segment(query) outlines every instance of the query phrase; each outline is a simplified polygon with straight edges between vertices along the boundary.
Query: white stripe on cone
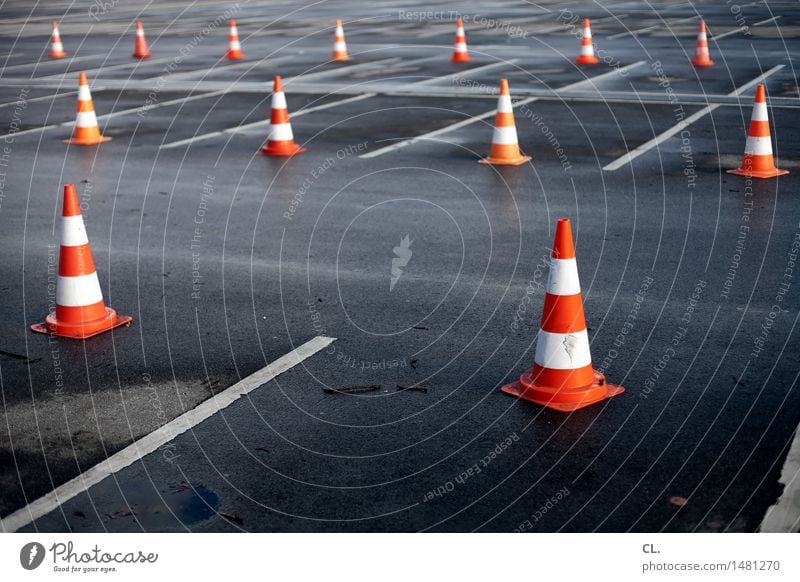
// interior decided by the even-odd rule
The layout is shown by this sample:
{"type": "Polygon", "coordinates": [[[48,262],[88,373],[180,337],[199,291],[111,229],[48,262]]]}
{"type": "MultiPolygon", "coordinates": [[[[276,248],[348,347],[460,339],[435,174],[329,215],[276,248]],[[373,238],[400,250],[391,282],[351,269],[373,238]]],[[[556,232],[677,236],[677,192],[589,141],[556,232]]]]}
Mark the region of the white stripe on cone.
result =
{"type": "Polygon", "coordinates": [[[753,121],[768,121],[768,117],[767,104],[760,102],[755,102],[752,112],[751,119],[753,121]]]}
{"type": "Polygon", "coordinates": [[[496,127],[494,129],[492,143],[505,145],[516,144],[518,143],[517,134],[515,126],[503,127],[496,127]]]}
{"type": "Polygon", "coordinates": [[[339,52],[344,52],[347,50],[345,41],[338,41],[334,43],[334,51],[339,52]]]}
{"type": "Polygon", "coordinates": [[[63,45],[61,41],[57,41],[52,43],[52,50],[55,52],[59,52],[63,51],[63,45]]]}
{"type": "Polygon", "coordinates": [[[293,135],[290,123],[283,123],[281,124],[274,124],[270,125],[268,140],[273,141],[293,141],[293,135]]]}
{"type": "Polygon", "coordinates": [[[81,215],[62,217],[62,237],[61,246],[73,247],[88,244],[88,239],[82,216],[81,215]]]}
{"type": "Polygon", "coordinates": [[[511,99],[510,95],[500,95],[498,99],[497,111],[503,113],[509,113],[513,112],[511,99]]]}
{"type": "Polygon", "coordinates": [[[286,109],[288,108],[285,96],[285,92],[279,92],[273,93],[271,104],[272,109],[286,109]]]}
{"type": "Polygon", "coordinates": [[[594,55],[593,45],[589,44],[591,45],[582,46],[581,49],[581,54],[584,55],[594,55]]]}
{"type": "Polygon", "coordinates": [[[455,44],[455,51],[458,52],[465,52],[467,51],[467,47],[466,43],[462,42],[460,42],[455,44]]]}
{"type": "Polygon", "coordinates": [[[56,292],[56,302],[58,305],[71,307],[92,305],[103,300],[98,278],[96,272],[86,275],[71,277],[58,276],[56,292]]]}
{"type": "Polygon", "coordinates": [[[756,155],[772,155],[771,139],[769,136],[761,137],[748,136],[746,141],[745,150],[745,154],[756,155]]]}
{"type": "Polygon", "coordinates": [[[591,364],[591,357],[589,345],[588,334],[585,329],[581,331],[568,334],[553,333],[544,331],[540,329],[537,338],[537,343],[535,355],[535,362],[540,366],[553,369],[568,370],[580,368],[591,364]]]}
{"type": "Polygon", "coordinates": [[[86,85],[79,86],[78,99],[80,101],[89,101],[92,99],[89,87],[86,85]]]}
{"type": "Polygon", "coordinates": [[[90,111],[86,112],[78,112],[76,118],[75,126],[83,128],[88,127],[93,127],[98,126],[96,115],[94,111],[90,111]]]}
{"type": "Polygon", "coordinates": [[[234,41],[230,41],[230,49],[233,50],[240,50],[241,46],[239,41],[237,40],[232,40],[234,41]]]}
{"type": "Polygon", "coordinates": [[[546,290],[548,294],[563,296],[579,294],[581,292],[578,273],[576,258],[564,259],[551,258],[546,290]]]}

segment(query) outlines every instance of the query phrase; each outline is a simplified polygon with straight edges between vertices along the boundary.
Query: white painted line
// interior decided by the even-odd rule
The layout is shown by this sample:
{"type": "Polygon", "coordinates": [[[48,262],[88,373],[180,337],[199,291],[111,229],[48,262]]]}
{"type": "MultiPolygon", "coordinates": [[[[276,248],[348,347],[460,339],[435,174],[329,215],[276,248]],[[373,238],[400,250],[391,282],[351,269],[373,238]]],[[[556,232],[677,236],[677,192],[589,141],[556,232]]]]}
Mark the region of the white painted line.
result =
{"type": "MultiPolygon", "coordinates": [[[[70,91],[66,92],[54,94],[33,98],[4,103],[0,104],[0,108],[15,105],[22,103],[28,103],[40,101],[45,100],[51,100],[67,96],[74,96],[78,94],[78,91],[70,91]]],[[[95,89],[99,91],[103,89],[97,88],[95,89]]]]}
{"type": "MultiPolygon", "coordinates": [[[[139,67],[166,62],[174,60],[174,57],[167,57],[158,59],[136,60],[132,62],[103,66],[87,69],[83,71],[92,77],[102,74],[109,71],[123,69],[139,67]]],[[[68,72],[38,77],[37,80],[58,79],[75,75],[74,70],[68,72]]]]}
{"type": "Polygon", "coordinates": [[[771,18],[761,21],[757,22],[752,26],[758,26],[772,22],[782,18],[782,15],[778,15],[771,18]]]}
{"type": "Polygon", "coordinates": [[[599,81],[609,77],[614,76],[645,64],[645,61],[639,61],[620,68],[615,68],[605,73],[576,82],[560,88],[555,91],[558,93],[565,92],[586,85],[594,86],[599,81]]]}
{"type": "Polygon", "coordinates": [[[425,80],[413,83],[413,86],[428,85],[444,81],[449,79],[453,79],[461,77],[465,77],[471,74],[506,66],[516,63],[520,59],[510,59],[505,61],[489,64],[465,70],[459,72],[425,80]]]}
{"type": "MultiPolygon", "coordinates": [[[[618,159],[603,167],[604,171],[614,171],[629,163],[635,159],[681,131],[693,123],[721,106],[720,104],[714,104],[705,107],[685,118],[678,123],[647,142],[639,146],[618,159]]],[[[780,64],[767,71],[763,74],[728,94],[727,96],[738,96],[784,67],[784,65],[780,64]]]]}
{"type": "Polygon", "coordinates": [[[333,77],[365,69],[378,68],[383,65],[400,61],[400,57],[393,57],[386,59],[364,63],[351,65],[334,69],[321,71],[307,74],[303,74],[285,79],[283,84],[288,86],[291,82],[297,83],[303,83],[311,80],[315,81],[322,78],[333,77]]]}
{"type": "MultiPolygon", "coordinates": [[[[265,135],[269,127],[269,119],[256,122],[205,134],[202,134],[181,140],[161,145],[158,149],[170,149],[224,135],[227,133],[237,133],[250,128],[257,127],[264,127],[265,135]]],[[[377,94],[371,93],[368,93],[337,101],[303,109],[291,114],[289,118],[295,118],[305,114],[335,107],[341,105],[373,97],[377,94]]]]}
{"type": "Polygon", "coordinates": [[[641,33],[648,32],[660,28],[661,26],[665,26],[669,27],[673,25],[693,20],[699,17],[695,15],[689,17],[665,22],[643,28],[642,29],[630,30],[615,34],[607,37],[609,39],[614,39],[621,38],[628,35],[635,36],[641,33]]]}
{"type": "Polygon", "coordinates": [[[177,73],[172,73],[164,72],[156,76],[145,79],[144,81],[155,81],[163,77],[165,77],[171,80],[178,79],[186,80],[195,77],[201,77],[205,75],[208,78],[212,78],[214,73],[221,72],[226,72],[235,69],[249,66],[254,68],[259,65],[263,64],[269,66],[289,60],[297,58],[298,55],[285,55],[287,56],[272,58],[265,58],[258,61],[246,61],[231,64],[229,61],[223,61],[219,64],[211,68],[205,68],[177,73]]]}
{"type": "Polygon", "coordinates": [[[61,59],[48,60],[8,66],[0,69],[0,74],[4,75],[8,71],[22,68],[44,66],[54,65],[55,64],[68,65],[72,63],[90,59],[97,59],[101,58],[101,55],[87,55],[85,56],[78,56],[61,59]]]}
{"type": "Polygon", "coordinates": [[[779,482],[785,486],[777,503],[768,508],[759,528],[759,532],[774,533],[790,533],[797,532],[800,527],[800,426],[795,433],[793,441],[782,469],[779,482]]]}
{"type": "MultiPolygon", "coordinates": [[[[138,107],[119,111],[108,114],[96,116],[98,120],[105,119],[136,113],[142,111],[146,113],[151,110],[176,104],[189,102],[221,95],[231,90],[227,88],[222,90],[214,91],[152,104],[151,105],[138,107]]],[[[51,129],[61,127],[70,127],[74,125],[74,120],[71,121],[34,128],[13,133],[15,138],[21,135],[42,132],[51,129]]],[[[1,135],[0,139],[4,139],[7,135],[1,135]]],[[[97,87],[92,89],[98,91],[97,87]]]]}
{"type": "MultiPolygon", "coordinates": [[[[391,145],[360,155],[359,158],[366,159],[377,157],[384,154],[401,149],[419,141],[428,140],[492,116],[496,114],[496,109],[484,113],[458,122],[431,132],[395,143],[391,145]]],[[[537,100],[537,98],[531,97],[512,104],[512,109],[520,106],[537,100]]]]}
{"type": "Polygon", "coordinates": [[[61,505],[99,483],[109,476],[129,466],[175,438],[228,407],[242,397],[304,361],[335,341],[335,338],[317,336],[268,365],[212,397],[120,451],[25,507],[0,520],[0,531],[14,532],[56,509],[61,505]]]}
{"type": "Polygon", "coordinates": [[[741,27],[737,28],[725,33],[718,35],[712,35],[710,39],[715,41],[737,33],[741,32],[747,29],[746,25],[741,27]]]}
{"type": "MultiPolygon", "coordinates": [[[[170,149],[205,140],[221,136],[226,133],[235,133],[247,129],[263,125],[267,128],[268,122],[260,121],[244,125],[237,126],[233,128],[202,134],[162,145],[159,149],[170,149]]],[[[378,93],[366,93],[342,100],[314,107],[299,110],[295,113],[290,114],[290,118],[297,117],[304,114],[335,107],[340,105],[374,97],[378,93]]],[[[462,73],[455,73],[419,82],[411,83],[409,86],[429,83],[447,79],[458,75],[462,73]]],[[[494,64],[467,70],[463,72],[466,73],[472,71],[483,70],[491,66],[497,66],[504,63],[496,63],[494,64]]],[[[431,56],[405,63],[408,64],[430,60],[431,56]]],[[[516,58],[512,60],[507,62],[516,62],[516,58]]]]}

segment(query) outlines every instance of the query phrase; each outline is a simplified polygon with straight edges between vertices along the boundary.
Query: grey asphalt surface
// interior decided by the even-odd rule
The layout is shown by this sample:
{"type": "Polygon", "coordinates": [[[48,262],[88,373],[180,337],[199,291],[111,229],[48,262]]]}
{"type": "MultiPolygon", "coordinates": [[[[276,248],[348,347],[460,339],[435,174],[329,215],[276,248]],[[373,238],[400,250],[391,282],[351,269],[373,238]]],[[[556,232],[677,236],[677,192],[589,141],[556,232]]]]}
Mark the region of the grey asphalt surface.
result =
{"type": "Polygon", "coordinates": [[[727,5],[709,2],[591,3],[466,2],[458,6],[405,2],[373,7],[345,0],[308,7],[299,3],[241,2],[235,13],[247,62],[225,62],[227,23],[205,36],[169,74],[164,70],[193,36],[231,7],[209,2],[125,2],[94,20],[86,16],[90,3],[36,7],[18,1],[4,4],[0,43],[7,54],[0,97],[1,132],[67,125],[6,137],[0,214],[2,253],[0,370],[4,413],[0,438],[0,515],[6,516],[317,335],[337,338],[327,348],[166,445],[25,527],[25,531],[753,531],[782,491],[777,479],[800,417],[797,283],[783,277],[800,238],[798,92],[791,60],[800,27],[794,3],[742,4],[748,30],[712,40],[741,26],[727,5]],[[627,393],[568,415],[512,399],[498,390],[532,365],[555,220],[572,219],[594,364],[627,393]],[[106,304],[134,317],[134,325],[80,343],[29,332],[48,310],[48,257],[58,252],[61,187],[76,182],[106,304]],[[493,110],[498,79],[508,78],[513,96],[540,98],[515,112],[520,144],[534,162],[516,169],[475,164],[489,149],[492,117],[377,157],[358,156],[493,110]],[[723,171],[739,166],[755,88],[744,91],[740,102],[725,96],[780,64],[766,80],[776,157],[789,176],[752,183],[723,171]],[[257,155],[266,135],[272,75],[284,75],[295,139],[309,150],[289,160],[257,155]],[[79,70],[87,70],[103,132],[115,139],[97,148],[67,148],[75,94],[79,70]],[[527,31],[527,38],[512,38],[503,27],[466,19],[472,64],[449,64],[454,22],[406,15],[424,9],[478,14],[527,31]],[[580,41],[561,24],[562,10],[593,19],[593,37],[610,61],[586,70],[572,65],[580,41]],[[707,105],[721,106],[629,164],[608,172],[606,166],[707,105]],[[710,70],[690,67],[699,13],[712,31],[710,70]],[[86,60],[50,62],[45,54],[51,19],[59,19],[66,51],[86,60]],[[352,63],[328,62],[334,19],[343,18],[352,63]],[[154,59],[131,67],[132,25],[143,20],[154,59]],[[414,255],[390,291],[392,250],[408,234],[414,255]],[[171,149],[161,145],[260,121],[264,124],[171,149]],[[300,111],[367,93],[376,95],[303,115],[300,111]],[[380,389],[354,394],[326,393],[324,389],[377,385],[380,389]],[[608,72],[601,80],[559,93],[558,89],[608,72]],[[608,36],[656,25],[655,30],[614,39],[608,36]],[[162,105],[224,88],[227,93],[162,105]],[[385,59],[396,60],[350,71],[346,68],[385,59]],[[662,84],[681,96],[676,106],[662,84]]]}

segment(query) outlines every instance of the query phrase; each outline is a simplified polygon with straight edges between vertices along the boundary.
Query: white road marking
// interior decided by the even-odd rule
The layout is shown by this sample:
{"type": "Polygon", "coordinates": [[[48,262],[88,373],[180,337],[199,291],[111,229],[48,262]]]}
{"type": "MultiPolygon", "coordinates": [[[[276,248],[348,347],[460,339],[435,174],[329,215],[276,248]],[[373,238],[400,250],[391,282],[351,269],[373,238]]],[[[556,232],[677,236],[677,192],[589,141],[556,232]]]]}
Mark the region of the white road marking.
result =
{"type": "Polygon", "coordinates": [[[648,32],[659,28],[662,26],[666,25],[667,27],[684,22],[690,21],[699,18],[695,15],[689,17],[665,22],[643,28],[642,29],[630,30],[615,34],[607,37],[609,39],[614,39],[621,38],[628,35],[635,36],[641,33],[648,32]]]}
{"type": "MultiPolygon", "coordinates": [[[[359,158],[367,159],[377,157],[384,154],[404,148],[418,141],[422,141],[430,139],[461,128],[481,120],[491,117],[496,113],[496,109],[484,113],[455,123],[419,136],[413,137],[373,151],[360,155],[359,158]]],[[[591,78],[582,80],[560,88],[556,89],[556,93],[567,91],[587,83],[593,83],[599,80],[642,65],[646,61],[640,61],[618,69],[613,70],[591,78]]],[[[531,97],[517,102],[512,105],[512,109],[537,100],[537,97],[531,97]]]]}
{"type": "MultiPolygon", "coordinates": [[[[629,163],[635,159],[681,131],[696,121],[720,107],[720,104],[713,104],[703,108],[691,115],[647,142],[641,145],[614,161],[603,167],[604,171],[614,171],[629,163]]],[[[781,63],[727,95],[729,97],[733,97],[738,96],[784,67],[781,63]]]]}
{"type": "Polygon", "coordinates": [[[332,77],[372,68],[380,68],[380,66],[401,61],[400,57],[394,57],[365,63],[351,65],[329,70],[325,70],[296,76],[284,79],[284,85],[289,85],[292,83],[303,83],[310,80],[316,80],[322,78],[332,77]]]}
{"type": "Polygon", "coordinates": [[[749,27],[743,26],[738,28],[737,28],[725,33],[718,35],[714,35],[712,34],[710,39],[715,41],[726,37],[744,31],[749,27]]]}
{"type": "Polygon", "coordinates": [[[754,26],[758,26],[772,22],[782,18],[781,14],[765,20],[754,23],[753,27],[754,26]]]}
{"type": "Polygon", "coordinates": [[[412,83],[413,86],[428,85],[436,83],[461,77],[465,77],[471,74],[506,66],[516,63],[520,59],[510,59],[505,61],[489,64],[464,70],[459,72],[412,83]]]}
{"type": "MultiPolygon", "coordinates": [[[[161,145],[159,149],[169,149],[208,139],[230,133],[237,133],[250,128],[257,127],[264,127],[265,135],[270,123],[268,119],[214,132],[199,135],[173,142],[161,145]]],[[[295,118],[305,114],[334,107],[348,103],[370,98],[377,94],[372,93],[368,93],[337,101],[303,109],[291,114],[290,118],[295,118]]]]}
{"type": "MultiPolygon", "coordinates": [[[[165,58],[142,60],[137,60],[132,62],[122,63],[111,65],[106,65],[84,70],[88,75],[92,77],[109,71],[122,69],[139,67],[166,62],[174,60],[174,57],[163,57],[165,58]]],[[[35,78],[39,80],[58,79],[75,75],[74,70],[69,72],[61,73],[39,77],[35,78]]]]}
{"type": "Polygon", "coordinates": [[[221,72],[226,72],[235,69],[249,66],[254,67],[261,64],[271,65],[297,58],[298,55],[285,55],[287,56],[272,58],[265,58],[258,61],[249,61],[230,63],[230,61],[223,61],[217,65],[211,68],[201,68],[197,70],[186,71],[178,73],[170,73],[166,72],[143,80],[147,82],[155,81],[163,77],[167,77],[171,81],[175,79],[190,79],[194,77],[212,77],[214,73],[221,72]]]}
{"type": "MultiPolygon", "coordinates": [[[[248,128],[261,126],[263,123],[265,127],[269,124],[266,122],[260,121],[252,123],[196,136],[173,142],[162,145],[159,149],[170,149],[220,136],[229,133],[236,133],[248,128]]],[[[290,114],[290,118],[352,102],[369,98],[376,96],[379,93],[366,93],[332,103],[322,105],[301,110],[290,114]]],[[[516,58],[511,61],[500,63],[496,63],[466,70],[461,73],[450,74],[435,78],[413,83],[407,86],[414,86],[439,81],[463,74],[480,70],[484,70],[489,67],[494,67],[512,62],[516,62],[516,58]]],[[[425,57],[412,62],[428,60],[432,57],[425,57]]],[[[302,78],[296,78],[299,85],[302,78]]]]}
{"type": "MultiPolygon", "coordinates": [[[[419,141],[429,140],[430,139],[452,131],[490,117],[496,114],[496,109],[480,114],[442,128],[411,138],[407,139],[379,149],[360,155],[359,158],[366,159],[377,157],[384,154],[401,149],[419,141]]],[[[520,106],[537,100],[537,98],[531,97],[512,104],[512,109],[520,106]]]]}
{"type": "MultiPolygon", "coordinates": [[[[67,92],[59,93],[33,98],[9,102],[0,104],[0,108],[15,105],[22,103],[28,103],[40,101],[45,100],[50,100],[67,96],[73,96],[78,94],[78,91],[69,91],[67,92]]],[[[103,88],[95,88],[95,90],[99,91],[103,88]]]]}
{"type": "Polygon", "coordinates": [[[584,79],[566,86],[560,88],[555,92],[564,92],[575,89],[581,86],[586,85],[594,86],[599,81],[609,77],[614,76],[645,64],[645,61],[638,61],[620,68],[613,68],[612,70],[602,74],[584,79]]]}
{"type": "Polygon", "coordinates": [[[795,433],[793,441],[784,463],[779,481],[785,487],[777,503],[768,508],[759,528],[759,532],[774,533],[792,533],[797,531],[800,526],[800,426],[795,433]]]}
{"type": "Polygon", "coordinates": [[[102,58],[101,55],[89,55],[85,56],[78,56],[61,59],[56,59],[13,65],[1,68],[0,73],[4,75],[7,71],[22,68],[54,65],[55,64],[68,65],[72,63],[90,59],[98,59],[102,58]]]}
{"type": "MultiPolygon", "coordinates": [[[[225,89],[190,96],[152,104],[151,105],[138,107],[119,111],[97,116],[97,120],[103,120],[144,111],[145,113],[153,109],[157,109],[163,107],[212,97],[224,94],[230,91],[230,87],[225,89]]],[[[54,124],[20,131],[12,134],[15,138],[21,135],[41,132],[51,129],[61,127],[68,127],[74,125],[74,120],[58,124],[54,124]]],[[[1,135],[0,139],[4,139],[7,135],[1,135]]],[[[98,87],[93,89],[98,92],[98,87]]]]}
{"type": "Polygon", "coordinates": [[[0,520],[0,531],[14,532],[56,509],[64,503],[84,492],[113,474],[133,464],[183,433],[190,430],[254,390],[301,363],[332,343],[336,338],[317,336],[268,365],[212,397],[120,451],[25,507],[0,520]]]}

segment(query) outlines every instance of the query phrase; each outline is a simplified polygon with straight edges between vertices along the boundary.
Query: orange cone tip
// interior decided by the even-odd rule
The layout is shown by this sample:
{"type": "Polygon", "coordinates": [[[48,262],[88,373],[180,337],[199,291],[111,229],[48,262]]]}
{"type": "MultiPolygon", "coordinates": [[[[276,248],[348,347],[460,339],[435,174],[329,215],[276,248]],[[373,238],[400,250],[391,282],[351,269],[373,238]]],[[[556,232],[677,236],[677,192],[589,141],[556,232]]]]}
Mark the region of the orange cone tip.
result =
{"type": "Polygon", "coordinates": [[[123,325],[130,326],[132,317],[118,315],[114,309],[105,306],[81,213],[78,198],[73,184],[65,184],[62,217],[62,234],[56,291],[56,304],[55,311],[46,316],[45,321],[31,326],[33,332],[75,339],[85,339],[123,325]]]}
{"type": "Polygon", "coordinates": [[[504,393],[562,412],[571,412],[623,393],[625,388],[606,383],[605,375],[593,369],[582,301],[570,221],[564,217],[557,222],[541,323],[537,338],[534,365],[516,381],[501,388],[504,393]]]}

